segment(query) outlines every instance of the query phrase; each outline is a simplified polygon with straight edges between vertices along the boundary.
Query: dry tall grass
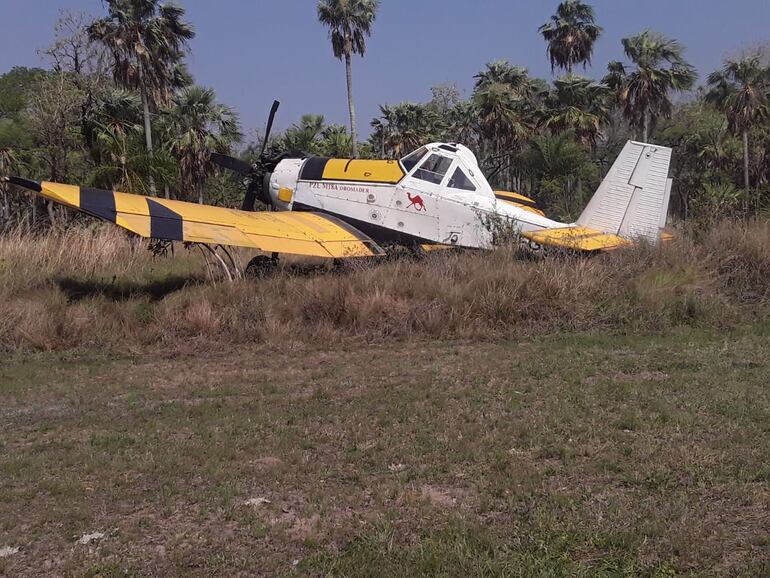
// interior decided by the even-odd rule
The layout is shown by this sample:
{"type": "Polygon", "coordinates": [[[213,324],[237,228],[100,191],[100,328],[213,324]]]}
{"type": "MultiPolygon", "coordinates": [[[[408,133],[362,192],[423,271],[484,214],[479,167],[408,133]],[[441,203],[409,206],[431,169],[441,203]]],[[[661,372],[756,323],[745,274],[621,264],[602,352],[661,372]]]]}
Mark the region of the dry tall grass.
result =
{"type": "Polygon", "coordinates": [[[107,226],[35,236],[19,232],[0,238],[0,350],[61,350],[82,347],[209,347],[252,342],[272,342],[284,347],[303,342],[330,343],[350,338],[370,340],[420,337],[497,339],[564,330],[655,331],[678,325],[722,326],[768,313],[770,301],[770,222],[756,221],[747,224],[727,222],[700,234],[685,234],[662,248],[644,247],[591,257],[560,255],[529,261],[513,248],[486,253],[437,253],[419,261],[393,261],[369,267],[355,267],[341,273],[309,274],[290,266],[272,278],[223,284],[204,283],[204,265],[198,254],[178,247],[174,258],[154,258],[142,244],[107,226]]]}

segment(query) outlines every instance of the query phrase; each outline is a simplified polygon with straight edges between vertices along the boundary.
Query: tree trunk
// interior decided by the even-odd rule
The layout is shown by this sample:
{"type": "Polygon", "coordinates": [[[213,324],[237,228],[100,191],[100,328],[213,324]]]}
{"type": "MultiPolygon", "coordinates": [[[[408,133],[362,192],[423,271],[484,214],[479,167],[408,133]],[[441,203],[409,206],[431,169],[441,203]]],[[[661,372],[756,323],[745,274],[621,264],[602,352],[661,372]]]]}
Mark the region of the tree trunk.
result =
{"type": "Polygon", "coordinates": [[[742,135],[743,139],[744,159],[744,175],[745,195],[744,208],[748,209],[750,196],[750,174],[749,141],[748,129],[744,129],[742,135]]]}
{"type": "Polygon", "coordinates": [[[86,100],[81,107],[81,117],[80,121],[81,125],[81,132],[87,149],[92,150],[94,146],[94,131],[90,128],[88,120],[90,111],[93,105],[93,95],[89,89],[86,100]]]}
{"type": "MultiPolygon", "coordinates": [[[[145,88],[141,87],[141,94],[143,109],[144,123],[145,139],[147,152],[152,163],[153,151],[153,146],[149,100],[145,88]]],[[[149,178],[149,187],[151,196],[156,196],[156,189],[153,175],[150,171],[149,178]]]]}
{"type": "Polygon", "coordinates": [[[356,116],[353,98],[352,75],[352,68],[351,55],[347,53],[345,57],[347,87],[349,108],[351,131],[351,155],[354,159],[358,157],[357,131],[356,124],[356,116]]]}
{"type": "Polygon", "coordinates": [[[3,228],[9,224],[10,218],[9,197],[8,193],[7,186],[3,185],[0,185],[0,190],[2,190],[2,215],[3,219],[2,224],[3,228]]]}
{"type": "Polygon", "coordinates": [[[51,224],[54,227],[56,227],[57,222],[54,210],[53,202],[49,200],[46,204],[47,213],[51,224]]]}
{"type": "MultiPolygon", "coordinates": [[[[129,182],[128,176],[127,163],[126,159],[128,154],[124,154],[119,160],[120,164],[121,176],[121,182],[123,186],[127,186],[129,182]]],[[[119,190],[113,182],[113,190],[119,190]]]]}
{"type": "Polygon", "coordinates": [[[643,142],[648,143],[649,136],[650,114],[649,109],[645,109],[644,115],[643,128],[643,142]]]}
{"type": "Polygon", "coordinates": [[[583,186],[582,177],[578,175],[577,182],[577,193],[578,199],[581,204],[583,203],[583,186]]]}

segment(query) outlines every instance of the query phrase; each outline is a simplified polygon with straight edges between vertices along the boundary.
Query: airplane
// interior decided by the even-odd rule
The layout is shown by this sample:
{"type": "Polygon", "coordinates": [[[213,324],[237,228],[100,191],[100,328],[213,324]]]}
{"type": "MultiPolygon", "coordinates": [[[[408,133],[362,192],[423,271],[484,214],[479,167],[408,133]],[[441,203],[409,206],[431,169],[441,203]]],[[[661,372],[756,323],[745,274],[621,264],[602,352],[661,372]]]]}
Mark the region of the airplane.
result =
{"type": "Polygon", "coordinates": [[[48,199],[113,223],[141,237],[169,242],[180,241],[209,247],[248,247],[267,253],[254,258],[249,267],[260,274],[275,268],[279,253],[338,259],[384,256],[388,246],[439,248],[490,249],[495,246],[500,228],[511,230],[533,250],[553,247],[589,253],[616,249],[641,241],[653,244],[659,243],[666,222],[672,182],[668,177],[672,149],[629,140],[576,223],[563,223],[547,218],[532,199],[516,193],[492,190],[471,150],[459,143],[429,143],[399,160],[337,159],[288,153],[268,159],[265,150],[279,103],[273,103],[261,152],[254,166],[226,155],[212,154],[213,162],[247,176],[248,188],[240,210],[49,182],[36,182],[13,176],[5,180],[48,199]],[[255,199],[261,200],[271,210],[254,212],[255,199]]]}

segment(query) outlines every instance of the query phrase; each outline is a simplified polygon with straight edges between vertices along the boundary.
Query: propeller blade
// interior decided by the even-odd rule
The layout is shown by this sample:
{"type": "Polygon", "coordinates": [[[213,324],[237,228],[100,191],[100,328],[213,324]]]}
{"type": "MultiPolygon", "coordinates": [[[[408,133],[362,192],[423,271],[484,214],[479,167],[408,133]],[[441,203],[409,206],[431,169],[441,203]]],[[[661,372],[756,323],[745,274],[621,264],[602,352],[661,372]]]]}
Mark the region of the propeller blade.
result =
{"type": "Polygon", "coordinates": [[[254,205],[258,195],[258,190],[261,184],[256,181],[252,181],[249,185],[246,192],[242,205],[241,210],[246,211],[253,212],[255,209],[254,205]]]}
{"type": "Polygon", "coordinates": [[[239,159],[226,155],[218,153],[211,153],[211,159],[213,163],[223,168],[248,176],[253,172],[253,167],[248,163],[239,159]]]}
{"type": "Polygon", "coordinates": [[[267,125],[265,136],[263,142],[262,149],[260,154],[260,158],[264,155],[266,150],[271,133],[276,114],[280,106],[280,102],[276,100],[273,103],[270,113],[267,125]]]}

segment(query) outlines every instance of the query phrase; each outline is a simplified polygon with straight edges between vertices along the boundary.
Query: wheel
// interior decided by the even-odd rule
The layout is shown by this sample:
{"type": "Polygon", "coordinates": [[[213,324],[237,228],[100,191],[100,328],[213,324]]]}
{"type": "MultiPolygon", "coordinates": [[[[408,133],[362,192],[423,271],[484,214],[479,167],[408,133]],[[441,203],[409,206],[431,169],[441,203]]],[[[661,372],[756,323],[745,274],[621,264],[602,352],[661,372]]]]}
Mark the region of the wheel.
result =
{"type": "Polygon", "coordinates": [[[248,278],[253,278],[257,279],[264,278],[272,274],[277,270],[278,264],[278,258],[260,255],[253,258],[248,264],[245,270],[245,276],[248,278]]]}

